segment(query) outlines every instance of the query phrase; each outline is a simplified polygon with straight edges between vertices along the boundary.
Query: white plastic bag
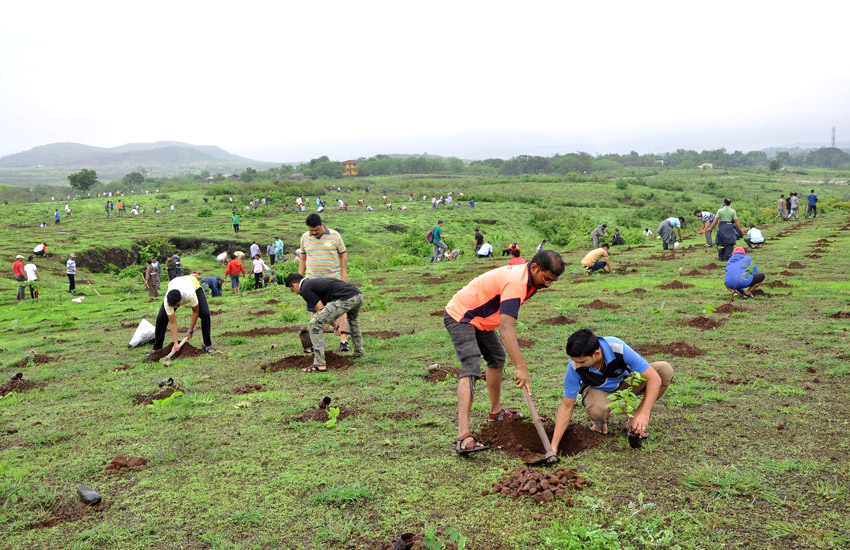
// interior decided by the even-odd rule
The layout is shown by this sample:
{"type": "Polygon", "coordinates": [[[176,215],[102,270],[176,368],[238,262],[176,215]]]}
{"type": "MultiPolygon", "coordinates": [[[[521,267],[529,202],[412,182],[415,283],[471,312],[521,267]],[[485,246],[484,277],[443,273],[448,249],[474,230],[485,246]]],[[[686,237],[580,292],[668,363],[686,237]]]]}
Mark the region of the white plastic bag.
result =
{"type": "Polygon", "coordinates": [[[155,335],[155,326],[145,319],[142,319],[127,347],[136,347],[153,339],[155,335]]]}

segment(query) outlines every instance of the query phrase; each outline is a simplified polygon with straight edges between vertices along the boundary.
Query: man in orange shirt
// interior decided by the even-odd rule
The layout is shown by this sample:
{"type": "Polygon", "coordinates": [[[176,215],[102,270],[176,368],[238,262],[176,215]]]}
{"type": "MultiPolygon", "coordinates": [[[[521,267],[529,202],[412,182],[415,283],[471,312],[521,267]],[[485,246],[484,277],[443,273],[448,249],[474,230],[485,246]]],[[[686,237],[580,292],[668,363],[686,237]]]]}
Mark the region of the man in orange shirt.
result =
{"type": "Polygon", "coordinates": [[[515,326],[520,306],[540,289],[549,287],[564,272],[564,262],[557,252],[550,250],[541,250],[526,264],[501,267],[478,276],[455,294],[445,308],[444,321],[461,364],[457,393],[458,399],[458,436],[455,449],[460,455],[489,449],[469,431],[469,418],[476,380],[481,377],[481,356],[487,361],[488,373],[486,378],[490,402],[489,422],[523,418],[518,412],[503,409],[500,399],[502,372],[507,354],[516,367],[514,378],[516,387],[530,390],[528,369],[517,342],[515,326]],[[495,332],[498,327],[505,347],[495,332]]]}
{"type": "Polygon", "coordinates": [[[512,257],[508,263],[508,265],[520,265],[526,263],[521,257],[519,249],[515,249],[511,251],[512,257]]]}

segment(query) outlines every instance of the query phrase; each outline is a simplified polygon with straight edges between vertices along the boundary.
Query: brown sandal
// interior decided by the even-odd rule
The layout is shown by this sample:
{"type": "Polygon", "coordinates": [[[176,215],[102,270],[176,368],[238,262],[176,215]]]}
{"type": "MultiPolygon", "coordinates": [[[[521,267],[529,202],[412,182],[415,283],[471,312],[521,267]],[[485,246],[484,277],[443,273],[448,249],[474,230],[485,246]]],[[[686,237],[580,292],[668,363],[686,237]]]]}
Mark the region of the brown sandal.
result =
{"type": "Polygon", "coordinates": [[[471,433],[467,433],[456,440],[456,453],[463,455],[481,451],[489,450],[491,448],[480,441],[477,436],[471,433]],[[464,447],[463,442],[469,439],[473,440],[469,443],[464,447]]]}

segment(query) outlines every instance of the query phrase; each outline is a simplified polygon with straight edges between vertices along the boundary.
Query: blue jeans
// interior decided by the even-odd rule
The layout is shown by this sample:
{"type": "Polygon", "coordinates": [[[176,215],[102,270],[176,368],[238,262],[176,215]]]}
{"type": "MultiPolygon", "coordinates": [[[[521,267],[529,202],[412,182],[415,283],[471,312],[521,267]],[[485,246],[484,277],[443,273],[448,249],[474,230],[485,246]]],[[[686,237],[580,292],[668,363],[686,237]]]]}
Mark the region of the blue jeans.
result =
{"type": "Polygon", "coordinates": [[[814,214],[813,215],[812,217],[816,218],[817,214],[817,206],[815,205],[808,205],[808,207],[807,211],[805,215],[806,218],[809,218],[810,214],[814,214]]]}

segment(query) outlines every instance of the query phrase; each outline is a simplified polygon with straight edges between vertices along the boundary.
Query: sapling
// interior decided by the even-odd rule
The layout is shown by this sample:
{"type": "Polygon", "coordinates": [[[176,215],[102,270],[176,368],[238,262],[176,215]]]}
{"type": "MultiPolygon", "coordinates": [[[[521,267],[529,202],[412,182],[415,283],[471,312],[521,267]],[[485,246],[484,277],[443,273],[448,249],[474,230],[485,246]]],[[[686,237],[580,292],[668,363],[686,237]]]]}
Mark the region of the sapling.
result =
{"type": "Polygon", "coordinates": [[[334,428],[337,423],[337,419],[340,413],[339,407],[330,407],[328,410],[328,414],[329,420],[324,423],[327,428],[334,428]]]}
{"type": "Polygon", "coordinates": [[[712,302],[707,302],[704,307],[703,312],[704,313],[706,317],[710,317],[715,312],[715,308],[712,302]]]}
{"type": "MultiPolygon", "coordinates": [[[[647,380],[640,373],[634,372],[623,380],[628,384],[624,389],[613,392],[607,397],[610,402],[605,406],[610,409],[612,413],[624,413],[630,419],[634,417],[634,413],[640,404],[640,398],[634,393],[634,389],[647,380]]],[[[634,448],[641,447],[640,434],[636,434],[629,430],[628,436],[630,445],[634,448]]]]}

